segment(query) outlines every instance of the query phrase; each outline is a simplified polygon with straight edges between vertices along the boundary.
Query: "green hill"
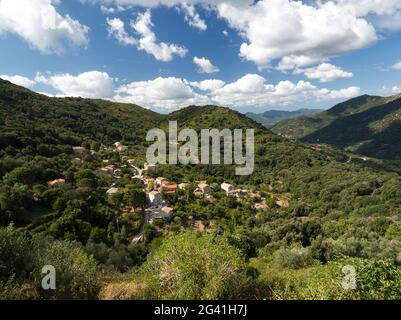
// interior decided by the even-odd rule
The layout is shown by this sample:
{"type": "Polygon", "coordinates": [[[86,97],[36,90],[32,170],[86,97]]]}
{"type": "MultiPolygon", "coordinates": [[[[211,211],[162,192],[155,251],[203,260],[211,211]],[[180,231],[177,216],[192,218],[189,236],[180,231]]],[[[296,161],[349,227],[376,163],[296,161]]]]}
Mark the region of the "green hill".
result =
{"type": "Polygon", "coordinates": [[[195,129],[210,128],[214,128],[221,129],[225,128],[232,129],[244,129],[253,128],[265,131],[265,129],[262,125],[240,113],[227,108],[209,105],[210,106],[191,106],[172,113],[168,117],[169,120],[176,120],[180,127],[186,127],[195,129]]]}
{"type": "Polygon", "coordinates": [[[102,100],[93,100],[78,98],[52,98],[38,94],[0,79],[0,147],[31,148],[37,149],[45,138],[48,145],[54,146],[73,145],[81,145],[83,141],[95,141],[100,143],[109,144],[119,141],[129,144],[143,143],[143,138],[146,134],[147,130],[157,125],[165,117],[136,105],[115,103],[102,100]]]}
{"type": "Polygon", "coordinates": [[[327,144],[359,154],[374,157],[393,160],[397,160],[401,159],[401,146],[399,138],[400,132],[401,96],[394,96],[385,98],[381,97],[365,95],[342,103],[325,112],[313,116],[303,117],[297,119],[284,121],[277,124],[272,130],[277,133],[290,138],[298,139],[304,142],[311,143],[327,144]]]}
{"type": "Polygon", "coordinates": [[[314,109],[299,109],[301,110],[291,111],[273,110],[267,111],[263,113],[246,113],[246,116],[263,125],[269,129],[281,121],[288,119],[298,118],[303,116],[307,116],[322,112],[324,110],[314,109]]]}

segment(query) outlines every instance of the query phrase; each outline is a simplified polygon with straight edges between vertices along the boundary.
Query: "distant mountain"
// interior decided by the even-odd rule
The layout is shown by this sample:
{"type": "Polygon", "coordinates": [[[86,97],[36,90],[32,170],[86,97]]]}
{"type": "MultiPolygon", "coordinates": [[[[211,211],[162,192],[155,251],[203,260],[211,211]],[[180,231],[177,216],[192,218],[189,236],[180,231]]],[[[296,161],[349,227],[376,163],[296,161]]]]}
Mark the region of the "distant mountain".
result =
{"type": "Polygon", "coordinates": [[[298,118],[298,117],[311,115],[322,112],[324,110],[316,109],[302,109],[295,111],[287,111],[275,110],[267,111],[263,113],[252,113],[250,112],[245,115],[257,122],[262,124],[264,126],[269,129],[282,120],[298,118]]]}
{"type": "Polygon", "coordinates": [[[371,96],[366,95],[349,100],[335,106],[329,110],[313,116],[302,117],[298,119],[282,121],[272,128],[274,132],[287,137],[298,139],[304,142],[311,143],[327,144],[353,152],[360,154],[384,159],[397,160],[401,159],[401,95],[387,97],[371,96]]]}

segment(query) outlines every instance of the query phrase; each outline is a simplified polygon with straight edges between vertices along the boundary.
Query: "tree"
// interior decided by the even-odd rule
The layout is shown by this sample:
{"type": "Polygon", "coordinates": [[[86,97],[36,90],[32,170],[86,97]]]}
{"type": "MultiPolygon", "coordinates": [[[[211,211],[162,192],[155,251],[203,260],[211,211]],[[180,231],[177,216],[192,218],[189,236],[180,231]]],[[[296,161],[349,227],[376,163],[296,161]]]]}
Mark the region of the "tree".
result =
{"type": "Polygon", "coordinates": [[[124,194],[124,203],[127,205],[134,207],[143,207],[145,206],[147,201],[146,197],[146,193],[142,191],[142,190],[132,186],[130,186],[125,189],[124,194]]]}

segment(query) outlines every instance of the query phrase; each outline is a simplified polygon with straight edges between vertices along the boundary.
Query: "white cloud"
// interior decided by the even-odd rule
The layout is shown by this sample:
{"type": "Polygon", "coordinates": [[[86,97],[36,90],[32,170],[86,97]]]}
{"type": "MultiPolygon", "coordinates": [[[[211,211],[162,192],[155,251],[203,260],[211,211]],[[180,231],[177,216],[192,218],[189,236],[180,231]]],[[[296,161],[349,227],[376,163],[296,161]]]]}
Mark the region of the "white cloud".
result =
{"type": "Polygon", "coordinates": [[[87,3],[108,5],[112,5],[124,7],[128,8],[132,6],[140,6],[150,8],[159,7],[157,6],[163,5],[171,7],[172,6],[180,5],[184,3],[191,5],[195,5],[198,4],[208,6],[213,5],[217,5],[221,3],[228,2],[232,3],[238,6],[241,5],[247,5],[253,2],[255,0],[184,0],[186,1],[178,0],[81,0],[82,3],[87,3]]]}
{"type": "Polygon", "coordinates": [[[338,5],[348,9],[356,16],[361,17],[365,17],[375,26],[380,29],[385,29],[396,30],[401,28],[401,0],[357,0],[359,1],[351,0],[334,0],[338,5]]]}
{"type": "Polygon", "coordinates": [[[349,78],[353,77],[353,74],[345,71],[340,68],[328,63],[323,63],[317,66],[305,69],[299,69],[294,72],[297,73],[304,73],[307,78],[313,80],[318,80],[323,83],[349,78]]]}
{"type": "Polygon", "coordinates": [[[272,106],[278,107],[288,105],[301,105],[307,102],[313,102],[348,99],[359,95],[361,90],[357,87],[351,87],[338,90],[332,90],[324,88],[319,88],[308,82],[302,81],[295,83],[288,81],[282,81],[274,85],[266,83],[266,79],[256,74],[248,74],[243,77],[231,83],[225,84],[223,81],[215,79],[206,80],[201,82],[191,82],[185,79],[171,77],[167,78],[160,77],[154,80],[133,82],[117,89],[113,100],[123,102],[134,103],[157,110],[172,110],[181,108],[191,105],[198,105],[211,104],[222,105],[235,108],[240,107],[254,108],[272,106]],[[201,91],[199,94],[197,90],[201,91]]]}
{"type": "Polygon", "coordinates": [[[247,60],[255,62],[261,68],[269,68],[275,60],[280,60],[280,69],[285,70],[321,62],[331,57],[365,47],[377,40],[375,29],[365,20],[357,17],[349,10],[330,2],[319,5],[308,4],[299,1],[283,0],[262,0],[251,6],[239,8],[229,3],[224,3],[218,6],[219,15],[229,22],[230,26],[238,30],[247,41],[241,44],[240,55],[247,60]]]}
{"type": "Polygon", "coordinates": [[[351,87],[339,90],[320,89],[308,82],[302,81],[295,83],[288,81],[282,81],[275,85],[271,84],[266,84],[266,80],[261,76],[254,74],[248,74],[240,79],[212,92],[211,97],[214,101],[227,106],[244,107],[258,107],[275,106],[295,104],[299,105],[308,101],[320,101],[339,100],[354,97],[360,94],[360,89],[356,87],[351,87]]]}
{"type": "Polygon", "coordinates": [[[4,34],[11,33],[19,35],[33,47],[44,53],[61,53],[64,51],[66,42],[75,46],[87,46],[89,42],[88,35],[89,28],[83,25],[78,21],[73,19],[68,15],[63,16],[59,14],[54,5],[59,1],[49,0],[0,0],[0,34],[4,34]]]}
{"type": "Polygon", "coordinates": [[[225,82],[221,80],[213,79],[208,79],[210,80],[206,80],[199,82],[190,82],[191,86],[192,86],[201,90],[202,91],[214,91],[221,88],[225,85],[225,82]]]}
{"type": "Polygon", "coordinates": [[[392,66],[392,68],[397,70],[401,70],[401,61],[399,62],[398,62],[392,66]]]}
{"type": "Polygon", "coordinates": [[[116,90],[116,94],[114,98],[117,101],[130,103],[134,103],[155,109],[168,110],[178,109],[189,105],[200,104],[208,104],[208,97],[196,94],[186,80],[173,77],[165,78],[160,77],[154,80],[133,82],[129,84],[122,86],[116,90]]]}
{"type": "Polygon", "coordinates": [[[59,96],[67,96],[89,98],[110,98],[113,96],[114,86],[114,79],[104,72],[94,71],[88,71],[75,76],[68,74],[60,74],[47,76],[41,74],[37,74],[35,81],[48,85],[52,87],[60,92],[59,96]]]}
{"type": "Polygon", "coordinates": [[[34,86],[36,82],[35,81],[23,76],[17,75],[0,75],[0,77],[1,79],[9,81],[17,85],[22,86],[28,88],[30,88],[34,86]]]}
{"type": "Polygon", "coordinates": [[[151,14],[149,10],[138,16],[137,20],[131,23],[132,28],[140,35],[140,39],[138,41],[138,49],[143,50],[149,54],[153,55],[156,60],[167,62],[173,60],[174,55],[181,57],[184,57],[188,51],[185,47],[167,43],[161,42],[158,43],[156,36],[151,29],[153,25],[151,19],[151,14]]]}
{"type": "Polygon", "coordinates": [[[199,73],[205,73],[209,74],[219,72],[220,70],[220,69],[212,64],[211,61],[203,57],[199,58],[200,57],[194,57],[193,59],[193,63],[197,65],[199,69],[198,70],[199,73]]]}
{"type": "Polygon", "coordinates": [[[137,43],[136,39],[128,34],[125,30],[125,25],[123,21],[117,18],[111,19],[107,18],[108,30],[109,36],[115,37],[121,44],[126,45],[136,45],[137,43]]]}
{"type": "Polygon", "coordinates": [[[202,19],[201,18],[199,14],[196,10],[194,5],[190,5],[186,3],[181,3],[181,7],[184,12],[185,16],[185,20],[187,21],[189,25],[198,29],[202,31],[206,31],[207,30],[207,26],[204,20],[202,19]]]}
{"type": "Polygon", "coordinates": [[[229,35],[229,34],[227,30],[223,30],[223,32],[222,32],[224,36],[228,37],[229,35]]]}

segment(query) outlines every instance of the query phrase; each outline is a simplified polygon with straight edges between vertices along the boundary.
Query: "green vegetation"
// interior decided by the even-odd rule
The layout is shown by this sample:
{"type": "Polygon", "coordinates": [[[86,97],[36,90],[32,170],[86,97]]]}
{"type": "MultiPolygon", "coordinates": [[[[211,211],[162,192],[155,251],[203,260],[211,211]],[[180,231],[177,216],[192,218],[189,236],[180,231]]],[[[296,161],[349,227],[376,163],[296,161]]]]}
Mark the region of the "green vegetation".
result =
{"type": "MultiPolygon", "coordinates": [[[[400,299],[401,231],[401,179],[393,162],[349,161],[348,155],[327,145],[305,145],[274,134],[245,116],[225,108],[211,106],[186,108],[166,116],[156,114],[136,106],[95,100],[47,98],[0,80],[0,298],[27,299],[145,299],[224,299],[400,299]],[[176,183],[186,182],[188,187],[165,197],[175,212],[169,219],[150,222],[144,211],[148,205],[143,182],[132,177],[138,173],[127,160],[142,168],[144,161],[146,129],[157,127],[167,128],[169,120],[177,120],[180,127],[203,128],[255,128],[255,172],[249,176],[236,176],[232,166],[200,166],[165,165],[144,174],[154,177],[162,176],[176,183]],[[45,291],[40,288],[41,270],[44,265],[54,265],[59,273],[58,291],[45,291]],[[341,268],[352,265],[357,271],[357,289],[345,290],[341,285],[344,275],[341,268]],[[246,195],[236,197],[221,190],[222,181],[246,191],[246,195]],[[194,192],[200,181],[207,181],[212,190],[208,197],[198,197],[194,192]],[[129,148],[120,152],[111,146],[119,140],[129,148]],[[47,184],[55,179],[57,185],[47,184]],[[78,145],[85,148],[73,151],[78,145]]],[[[377,98],[365,98],[366,102],[358,114],[370,111],[377,98]]],[[[349,102],[338,107],[337,113],[347,113],[349,102]]]]}
{"type": "Polygon", "coordinates": [[[303,117],[292,120],[286,120],[276,125],[272,130],[277,133],[309,143],[328,144],[358,154],[376,158],[392,160],[401,160],[401,145],[398,138],[400,135],[400,123],[401,101],[400,96],[395,96],[387,98],[367,96],[362,96],[338,105],[327,111],[313,116],[303,117]]]}

